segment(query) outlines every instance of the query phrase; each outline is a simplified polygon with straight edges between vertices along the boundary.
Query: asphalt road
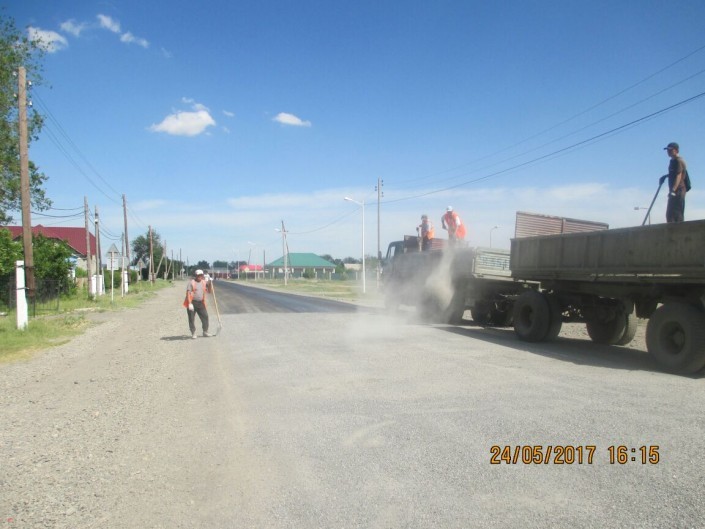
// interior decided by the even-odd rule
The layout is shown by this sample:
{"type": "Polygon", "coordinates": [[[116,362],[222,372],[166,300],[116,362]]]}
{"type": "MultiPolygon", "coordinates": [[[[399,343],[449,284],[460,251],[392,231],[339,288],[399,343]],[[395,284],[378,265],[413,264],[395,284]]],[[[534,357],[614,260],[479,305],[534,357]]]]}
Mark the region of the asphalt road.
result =
{"type": "Polygon", "coordinates": [[[242,441],[263,472],[239,494],[250,497],[250,521],[235,514],[229,523],[256,521],[263,526],[309,527],[702,527],[705,519],[705,441],[705,394],[702,377],[685,378],[661,373],[643,351],[598,346],[586,341],[561,339],[553,344],[518,343],[511,330],[419,325],[405,316],[395,320],[374,309],[350,314],[348,305],[241,290],[232,292],[250,309],[225,319],[235,327],[233,350],[223,361],[237,390],[241,416],[249,427],[242,441]]]}
{"type": "Polygon", "coordinates": [[[31,527],[368,528],[568,527],[573,528],[701,528],[705,519],[705,411],[705,379],[660,373],[643,350],[600,346],[563,337],[553,344],[528,344],[517,341],[509,330],[417,324],[405,314],[392,318],[375,309],[355,310],[349,305],[248,290],[215,283],[223,329],[218,338],[192,340],[188,336],[180,286],[122,320],[95,329],[74,346],[62,346],[28,364],[0,370],[0,401],[8,429],[0,433],[0,461],[11,461],[0,476],[2,513],[31,527]],[[106,348],[89,354],[85,344],[99,341],[106,348]]]}

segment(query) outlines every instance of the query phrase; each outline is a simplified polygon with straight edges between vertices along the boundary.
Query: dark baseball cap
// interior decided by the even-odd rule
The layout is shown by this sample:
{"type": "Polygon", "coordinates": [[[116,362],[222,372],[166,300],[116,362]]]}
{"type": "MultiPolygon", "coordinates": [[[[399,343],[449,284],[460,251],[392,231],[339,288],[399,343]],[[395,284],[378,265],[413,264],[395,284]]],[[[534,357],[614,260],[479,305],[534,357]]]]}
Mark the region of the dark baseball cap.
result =
{"type": "Polygon", "coordinates": [[[674,149],[679,151],[679,147],[678,143],[672,142],[671,141],[663,150],[674,149]]]}

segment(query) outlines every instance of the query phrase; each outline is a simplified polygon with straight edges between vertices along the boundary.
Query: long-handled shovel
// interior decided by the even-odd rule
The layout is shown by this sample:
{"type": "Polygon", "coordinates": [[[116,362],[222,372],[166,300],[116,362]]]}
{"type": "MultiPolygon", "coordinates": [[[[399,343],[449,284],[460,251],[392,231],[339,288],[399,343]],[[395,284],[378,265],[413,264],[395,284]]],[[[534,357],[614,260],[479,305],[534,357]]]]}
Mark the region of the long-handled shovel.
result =
{"type": "Polygon", "coordinates": [[[663,184],[664,180],[660,180],[659,185],[655,194],[648,209],[644,219],[642,223],[642,226],[646,224],[647,220],[648,219],[652,208],[659,193],[660,189],[663,184]]]}
{"type": "Polygon", "coordinates": [[[220,332],[222,329],[222,324],[220,315],[218,307],[217,300],[215,292],[214,281],[211,280],[211,291],[213,295],[214,303],[218,320],[218,326],[214,336],[218,336],[220,332]]]}

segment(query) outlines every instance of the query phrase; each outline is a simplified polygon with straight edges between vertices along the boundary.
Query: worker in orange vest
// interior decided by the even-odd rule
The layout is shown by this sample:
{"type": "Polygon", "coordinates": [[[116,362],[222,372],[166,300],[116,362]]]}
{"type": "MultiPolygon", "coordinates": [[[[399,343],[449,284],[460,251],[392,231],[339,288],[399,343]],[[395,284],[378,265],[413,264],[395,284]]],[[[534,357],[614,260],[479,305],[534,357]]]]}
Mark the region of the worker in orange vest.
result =
{"type": "Polygon", "coordinates": [[[449,242],[449,246],[454,246],[457,241],[464,241],[466,234],[466,229],[459,216],[453,209],[452,206],[448,206],[445,213],[442,218],[442,228],[448,231],[449,242]]]}
{"type": "Polygon", "coordinates": [[[421,224],[416,228],[418,236],[419,234],[421,245],[421,250],[426,251],[430,250],[435,234],[435,231],[433,225],[426,214],[421,216],[421,224]]]}
{"type": "Polygon", "coordinates": [[[209,282],[205,280],[203,271],[198,268],[195,272],[195,278],[188,282],[186,292],[186,297],[183,303],[183,307],[187,308],[189,327],[193,339],[197,338],[196,331],[195,318],[196,312],[201,320],[203,334],[204,337],[214,336],[208,332],[209,324],[208,313],[206,307],[206,294],[212,291],[209,282]]]}

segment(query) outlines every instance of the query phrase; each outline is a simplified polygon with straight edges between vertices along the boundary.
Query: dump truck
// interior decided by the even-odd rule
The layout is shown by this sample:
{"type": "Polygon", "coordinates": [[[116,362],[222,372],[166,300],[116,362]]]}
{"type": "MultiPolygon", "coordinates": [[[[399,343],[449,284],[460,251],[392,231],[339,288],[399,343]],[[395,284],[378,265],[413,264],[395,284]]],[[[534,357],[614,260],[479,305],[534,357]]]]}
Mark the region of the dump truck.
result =
{"type": "Polygon", "coordinates": [[[459,323],[465,310],[470,309],[473,320],[484,325],[512,325],[519,339],[531,342],[551,341],[557,337],[564,322],[583,322],[592,341],[602,344],[626,345],[634,338],[639,319],[647,319],[646,342],[648,352],[665,370],[678,373],[693,373],[705,368],[705,220],[518,238],[511,239],[511,250],[466,247],[419,252],[403,241],[390,244],[382,275],[386,305],[391,308],[401,303],[415,306],[419,314],[430,322],[459,323]]]}

